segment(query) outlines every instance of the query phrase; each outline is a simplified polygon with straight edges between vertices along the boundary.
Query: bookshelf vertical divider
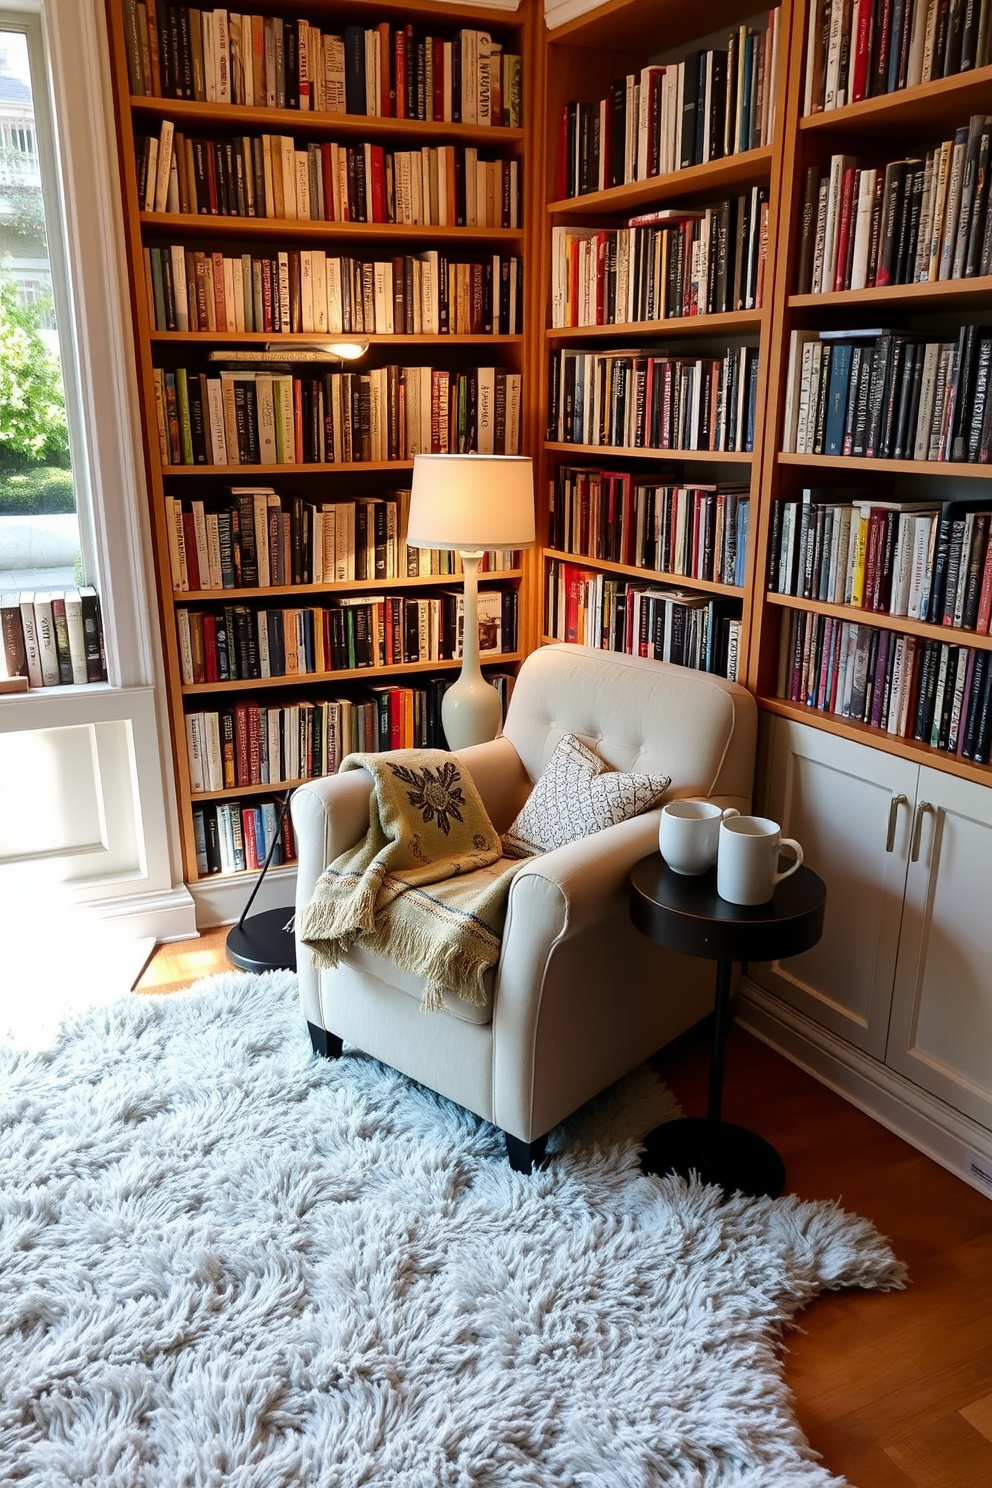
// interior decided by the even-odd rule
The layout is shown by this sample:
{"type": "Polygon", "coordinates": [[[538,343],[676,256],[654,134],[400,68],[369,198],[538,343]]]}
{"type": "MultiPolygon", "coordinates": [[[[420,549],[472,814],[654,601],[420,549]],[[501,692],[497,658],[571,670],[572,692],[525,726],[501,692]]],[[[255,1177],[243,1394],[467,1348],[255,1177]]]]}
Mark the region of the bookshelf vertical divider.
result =
{"type": "MultiPolygon", "coordinates": [[[[504,10],[426,0],[403,6],[398,0],[315,0],[297,9],[275,0],[252,7],[254,12],[295,27],[300,10],[324,35],[346,28],[414,27],[416,37],[453,38],[462,28],[491,33],[522,62],[522,119],[513,129],[401,116],[387,109],[381,116],[204,101],[132,89],[136,33],[128,27],[145,0],[106,0],[112,81],[151,534],[185,878],[192,885],[205,880],[194,817],[196,803],[274,801],[297,780],[282,778],[215,789],[194,788],[186,730],[185,707],[230,710],[256,692],[272,706],[351,695],[365,682],[401,685],[453,673],[458,660],[397,661],[365,667],[292,672],[191,684],[183,675],[176,611],[188,598],[174,583],[169,499],[224,503],[230,486],[272,484],[284,500],[344,502],[385,496],[410,480],[411,459],[341,463],[244,464],[174,464],[160,455],[155,366],[208,368],[207,349],[257,351],[270,344],[290,362],[306,341],[335,339],[338,333],[265,332],[164,330],[145,281],[148,245],[194,247],[214,256],[269,254],[296,248],[369,259],[418,254],[427,248],[477,263],[497,253],[519,256],[523,268],[521,325],[508,335],[467,334],[372,334],[368,361],[374,369],[391,362],[458,370],[489,365],[522,375],[519,453],[534,453],[538,423],[530,379],[536,365],[527,333],[540,292],[529,246],[542,216],[535,125],[542,86],[538,65],[542,37],[535,20],[539,0],[520,0],[519,8],[504,10]],[[484,157],[518,161],[519,213],[515,229],[467,224],[444,227],[327,220],[314,213],[310,220],[239,213],[148,211],[140,200],[136,137],[157,135],[168,120],[191,137],[236,141],[270,133],[294,137],[301,153],[307,142],[376,143],[401,152],[436,146],[474,147],[484,157]]],[[[259,608],[321,606],[323,595],[426,597],[460,589],[461,577],[442,568],[425,577],[398,576],[355,581],[201,588],[188,596],[192,606],[246,604],[254,628],[259,608]]],[[[512,651],[482,658],[484,666],[508,673],[536,642],[535,554],[525,554],[517,568],[482,575],[516,600],[516,643],[512,651]]],[[[244,880],[255,868],[249,857],[244,867],[225,865],[219,877],[244,880]]]]}

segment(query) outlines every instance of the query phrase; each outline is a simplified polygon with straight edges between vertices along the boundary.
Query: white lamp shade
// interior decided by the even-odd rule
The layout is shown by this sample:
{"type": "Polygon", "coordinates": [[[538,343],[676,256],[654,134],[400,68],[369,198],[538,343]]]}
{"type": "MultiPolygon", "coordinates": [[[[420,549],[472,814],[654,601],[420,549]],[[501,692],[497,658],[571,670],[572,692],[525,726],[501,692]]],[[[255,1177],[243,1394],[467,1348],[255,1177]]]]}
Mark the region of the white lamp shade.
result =
{"type": "Polygon", "coordinates": [[[420,455],[415,455],[407,539],[410,546],[451,549],[467,552],[489,549],[523,549],[535,545],[534,493],[532,459],[520,456],[456,455],[420,455]]]}

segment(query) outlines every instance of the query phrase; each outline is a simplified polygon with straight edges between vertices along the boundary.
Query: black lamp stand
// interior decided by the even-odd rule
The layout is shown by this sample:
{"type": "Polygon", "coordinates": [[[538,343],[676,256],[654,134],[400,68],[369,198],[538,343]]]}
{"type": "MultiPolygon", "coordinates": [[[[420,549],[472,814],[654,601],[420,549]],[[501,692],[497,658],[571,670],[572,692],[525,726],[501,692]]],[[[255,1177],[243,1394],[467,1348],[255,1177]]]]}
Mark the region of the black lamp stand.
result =
{"type": "Polygon", "coordinates": [[[295,935],[292,927],[293,907],[277,908],[261,912],[248,919],[249,912],[271,864],[276,845],[281,840],[283,827],[293,792],[289,789],[285,796],[276,828],[266,854],[263,866],[237,924],[229,931],[226,941],[226,959],[237,968],[256,973],[284,969],[296,971],[296,952],[295,935]]]}

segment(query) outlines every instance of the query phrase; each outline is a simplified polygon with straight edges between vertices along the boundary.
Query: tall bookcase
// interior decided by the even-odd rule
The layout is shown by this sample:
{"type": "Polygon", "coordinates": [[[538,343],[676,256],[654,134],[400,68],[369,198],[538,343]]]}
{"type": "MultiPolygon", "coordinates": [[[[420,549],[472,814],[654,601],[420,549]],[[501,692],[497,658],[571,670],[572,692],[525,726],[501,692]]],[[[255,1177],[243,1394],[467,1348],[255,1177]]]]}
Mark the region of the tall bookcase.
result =
{"type": "MultiPolygon", "coordinates": [[[[177,246],[230,257],[312,250],[375,261],[435,249],[453,261],[477,261],[498,253],[523,258],[532,220],[536,42],[532,0],[507,13],[422,0],[412,5],[364,0],[291,6],[276,0],[255,9],[295,25],[301,14],[324,33],[388,25],[450,40],[463,28],[487,33],[522,60],[522,118],[520,127],[286,108],[142,95],[131,87],[128,54],[146,38],[133,34],[132,0],[107,0],[137,366],[142,404],[148,490],[186,879],[194,885],[206,878],[194,812],[213,803],[277,801],[296,780],[195,790],[186,732],[186,713],[206,708],[224,709],[248,698],[274,708],[285,702],[358,695],[367,683],[409,684],[455,671],[460,662],[431,660],[222,681],[185,680],[176,611],[237,604],[253,615],[267,608],[321,606],[329,596],[435,596],[459,587],[459,577],[439,574],[325,583],[181,591],[174,586],[167,501],[202,501],[207,512],[221,507],[232,487],[270,486],[285,498],[320,504],[381,497],[409,485],[413,460],[271,464],[182,464],[162,457],[155,370],[183,368],[205,374],[210,352],[274,351],[292,367],[294,353],[309,343],[352,338],[327,332],[157,329],[154,297],[146,287],[147,249],[177,246]],[[413,225],[376,221],[281,220],[263,216],[147,210],[139,197],[136,138],[159,135],[165,120],[189,138],[228,141],[266,134],[293,138],[297,150],[330,142],[349,147],[370,142],[398,152],[449,146],[519,163],[519,214],[515,226],[413,225]]],[[[393,363],[458,370],[493,365],[523,376],[519,451],[532,450],[534,418],[525,335],[519,330],[505,334],[360,333],[370,344],[364,359],[350,370],[363,372],[393,363]]],[[[486,663],[499,672],[509,671],[531,645],[534,626],[521,567],[483,576],[483,585],[517,593],[517,646],[486,663]]],[[[524,327],[537,289],[529,273],[523,277],[524,327]]]]}
{"type": "MultiPolygon", "coordinates": [[[[750,623],[758,565],[756,536],[760,472],[765,464],[777,249],[783,160],[785,72],[790,52],[792,9],[788,2],[776,11],[777,43],[768,45],[763,87],[769,113],[762,136],[729,153],[708,142],[697,156],[714,156],[638,179],[604,187],[605,170],[594,188],[563,197],[560,162],[565,147],[580,155],[583,147],[570,136],[565,108],[575,102],[596,106],[619,76],[641,77],[649,63],[669,64],[707,50],[727,50],[729,32],[765,24],[747,4],[717,3],[700,11],[654,0],[615,0],[548,33],[545,54],[545,151],[541,345],[538,371],[543,410],[563,394],[551,388],[554,361],[571,350],[602,354],[629,348],[643,357],[718,357],[746,346],[757,349],[757,375],[753,390],[753,438],[746,441],[739,430],[735,448],[726,448],[721,437],[702,438],[698,448],[652,448],[650,436],[636,448],[561,440],[562,428],[545,427],[541,449],[539,530],[548,531],[548,510],[563,469],[578,467],[630,474],[633,482],[715,487],[729,482],[750,488],[750,533],[735,577],[693,564],[688,544],[678,564],[659,552],[620,562],[590,555],[589,544],[570,543],[567,552],[552,545],[545,551],[541,618],[547,623],[557,607],[558,633],[568,599],[553,590],[553,568],[567,563],[625,586],[673,590],[725,602],[720,608],[740,618],[736,674],[742,681],[759,640],[750,623]],[[556,229],[597,230],[610,235],[637,216],[703,210],[730,201],[731,224],[748,223],[755,191],[767,204],[764,223],[753,222],[754,238],[763,259],[760,305],[728,292],[707,306],[684,303],[680,314],[676,295],[664,307],[668,315],[638,321],[588,306],[566,326],[553,301],[553,280],[561,294],[561,259],[554,246],[556,229]]],[[[731,130],[738,110],[733,104],[727,116],[731,130]]],[[[712,253],[717,253],[716,226],[712,225],[712,253]]],[[[672,247],[665,263],[683,250],[672,247]]],[[[566,617],[567,639],[575,637],[566,617]]],[[[746,259],[747,238],[739,245],[746,259]]]]}

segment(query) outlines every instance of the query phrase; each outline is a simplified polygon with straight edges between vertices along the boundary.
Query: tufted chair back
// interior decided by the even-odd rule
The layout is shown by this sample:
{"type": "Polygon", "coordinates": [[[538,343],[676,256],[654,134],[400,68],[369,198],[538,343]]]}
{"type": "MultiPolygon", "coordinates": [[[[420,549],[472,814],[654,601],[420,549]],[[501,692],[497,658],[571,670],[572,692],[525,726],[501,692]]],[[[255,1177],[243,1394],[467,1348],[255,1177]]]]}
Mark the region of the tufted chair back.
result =
{"type": "MultiPolygon", "coordinates": [[[[752,762],[750,749],[732,749],[735,732],[742,724],[740,689],[720,678],[679,667],[597,649],[561,644],[544,647],[530,655],[522,666],[511,697],[503,733],[515,749],[532,783],[542,772],[562,736],[568,732],[577,735],[616,770],[666,773],[673,779],[669,796],[750,797],[752,762]]],[[[753,734],[753,718],[747,709],[742,723],[753,734]]]]}

